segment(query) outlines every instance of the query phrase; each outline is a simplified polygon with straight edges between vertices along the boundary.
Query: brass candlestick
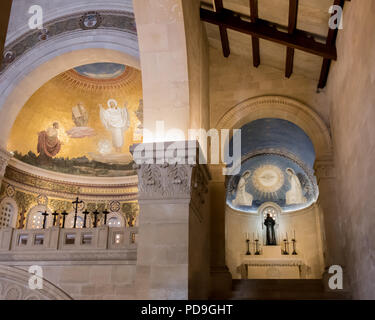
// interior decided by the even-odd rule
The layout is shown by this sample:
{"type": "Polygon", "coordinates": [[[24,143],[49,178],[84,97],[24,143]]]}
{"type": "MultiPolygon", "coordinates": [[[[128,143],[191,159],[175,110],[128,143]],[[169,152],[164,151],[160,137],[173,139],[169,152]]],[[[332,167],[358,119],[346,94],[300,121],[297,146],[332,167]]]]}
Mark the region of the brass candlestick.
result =
{"type": "Polygon", "coordinates": [[[292,255],[297,255],[296,248],[296,241],[293,237],[292,241],[293,245],[293,250],[292,255]]]}
{"type": "Polygon", "coordinates": [[[246,255],[251,255],[250,248],[250,240],[248,239],[246,239],[247,245],[247,251],[246,255]]]}
{"type": "Polygon", "coordinates": [[[259,239],[256,239],[255,242],[256,249],[255,254],[256,255],[260,255],[259,244],[259,239]]]}
{"type": "Polygon", "coordinates": [[[284,241],[284,246],[283,255],[289,255],[288,249],[289,245],[289,243],[287,239],[282,240],[284,241]]]}

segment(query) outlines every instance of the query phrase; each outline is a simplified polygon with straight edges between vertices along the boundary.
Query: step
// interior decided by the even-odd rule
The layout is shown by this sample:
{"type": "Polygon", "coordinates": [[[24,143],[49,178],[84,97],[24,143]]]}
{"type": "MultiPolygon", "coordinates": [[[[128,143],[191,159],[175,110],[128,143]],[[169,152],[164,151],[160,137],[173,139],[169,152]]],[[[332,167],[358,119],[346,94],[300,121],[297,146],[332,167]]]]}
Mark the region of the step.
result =
{"type": "Polygon", "coordinates": [[[294,279],[255,279],[251,280],[233,280],[233,284],[232,299],[237,300],[315,300],[335,300],[350,299],[350,295],[346,293],[325,292],[322,280],[318,279],[300,279],[302,280],[294,279]]]}

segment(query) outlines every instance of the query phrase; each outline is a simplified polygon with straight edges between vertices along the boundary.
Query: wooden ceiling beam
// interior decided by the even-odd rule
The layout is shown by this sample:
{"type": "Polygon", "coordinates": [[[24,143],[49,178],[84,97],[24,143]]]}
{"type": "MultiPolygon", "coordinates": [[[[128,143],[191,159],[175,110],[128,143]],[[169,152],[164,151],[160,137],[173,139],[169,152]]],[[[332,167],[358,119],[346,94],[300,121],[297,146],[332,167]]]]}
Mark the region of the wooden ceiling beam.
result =
{"type": "MultiPolygon", "coordinates": [[[[325,58],[324,57],[322,66],[319,80],[318,85],[318,89],[322,89],[326,86],[330,69],[331,63],[331,59],[325,58]]],[[[334,29],[329,28],[326,43],[327,48],[335,48],[336,46],[336,41],[338,33],[338,28],[334,29]]],[[[342,7],[342,9],[344,9],[345,1],[351,1],[349,0],[334,0],[334,1],[333,5],[337,5],[342,7]]],[[[331,18],[334,14],[334,12],[331,16],[331,18]]]]}
{"type": "Polygon", "coordinates": [[[313,35],[303,31],[295,29],[295,33],[291,34],[277,30],[276,28],[269,25],[269,22],[259,19],[255,22],[249,22],[241,19],[238,15],[231,11],[224,8],[219,12],[216,12],[201,8],[200,10],[201,16],[201,20],[213,24],[229,29],[256,37],[257,38],[268,40],[291,48],[300,50],[329,59],[337,60],[337,55],[336,48],[333,46],[328,48],[325,44],[315,41],[313,35]]]}
{"type": "MultiPolygon", "coordinates": [[[[229,57],[230,53],[230,47],[228,35],[227,28],[223,27],[224,26],[219,26],[221,42],[222,44],[222,48],[224,57],[229,57]]],[[[214,8],[217,13],[220,13],[223,9],[223,1],[221,0],[214,0],[214,8]]]]}
{"type": "MultiPolygon", "coordinates": [[[[253,63],[254,67],[258,67],[260,64],[260,43],[259,38],[252,36],[252,47],[253,63]]],[[[258,14],[258,0],[250,0],[250,15],[251,21],[255,23],[259,17],[258,14]]]]}
{"type": "Polygon", "coordinates": [[[1,64],[4,54],[4,50],[6,38],[8,27],[10,15],[12,4],[12,0],[1,0],[0,5],[0,64],[1,64]]]}
{"type": "MultiPolygon", "coordinates": [[[[298,6],[298,0],[289,0],[289,12],[288,33],[292,35],[295,31],[297,26],[298,6]]],[[[294,61],[294,57],[295,49],[290,47],[287,47],[286,54],[286,62],[285,73],[285,77],[290,78],[293,72],[294,61]]]]}

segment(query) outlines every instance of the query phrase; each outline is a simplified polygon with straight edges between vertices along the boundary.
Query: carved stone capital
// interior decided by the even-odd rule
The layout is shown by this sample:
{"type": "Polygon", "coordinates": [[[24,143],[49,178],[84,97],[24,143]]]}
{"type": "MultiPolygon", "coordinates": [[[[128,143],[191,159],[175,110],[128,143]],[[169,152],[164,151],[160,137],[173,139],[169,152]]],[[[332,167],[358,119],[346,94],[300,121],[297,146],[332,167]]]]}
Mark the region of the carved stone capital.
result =
{"type": "Polygon", "coordinates": [[[141,159],[136,159],[136,155],[134,151],[134,146],[131,150],[136,162],[135,168],[138,174],[138,178],[139,200],[187,200],[191,199],[196,204],[205,202],[205,196],[208,192],[208,182],[210,178],[206,165],[200,165],[197,159],[198,151],[190,152],[195,148],[199,149],[198,144],[190,144],[185,146],[183,142],[178,142],[174,153],[167,152],[167,148],[172,144],[169,142],[164,154],[158,144],[142,144],[146,149],[151,146],[154,148],[149,157],[143,157],[143,163],[139,163],[141,159]],[[173,163],[172,156],[178,160],[173,163]]]}
{"type": "Polygon", "coordinates": [[[5,150],[1,148],[0,149],[0,180],[4,177],[5,171],[9,161],[13,156],[12,154],[5,150]]]}
{"type": "Polygon", "coordinates": [[[318,184],[321,179],[332,179],[336,177],[336,172],[333,160],[331,159],[326,159],[322,160],[316,160],[315,164],[314,165],[315,174],[317,178],[318,182],[318,184]]]}

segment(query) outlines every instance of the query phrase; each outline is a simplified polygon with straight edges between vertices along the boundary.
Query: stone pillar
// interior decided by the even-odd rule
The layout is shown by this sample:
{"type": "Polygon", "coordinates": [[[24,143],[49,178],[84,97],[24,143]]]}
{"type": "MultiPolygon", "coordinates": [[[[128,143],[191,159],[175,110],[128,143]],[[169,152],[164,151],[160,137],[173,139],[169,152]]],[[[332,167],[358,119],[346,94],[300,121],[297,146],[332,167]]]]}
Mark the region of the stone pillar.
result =
{"type": "Polygon", "coordinates": [[[211,248],[210,252],[211,272],[210,297],[217,299],[226,299],[230,297],[232,288],[232,277],[226,265],[225,254],[225,218],[226,198],[225,177],[222,173],[222,166],[219,165],[215,166],[210,166],[210,171],[212,175],[212,180],[209,185],[210,203],[211,227],[211,248]]]}
{"type": "MultiPolygon", "coordinates": [[[[142,71],[144,110],[144,128],[153,133],[156,132],[156,121],[163,121],[165,132],[171,129],[177,128],[186,134],[189,128],[190,116],[189,83],[185,27],[182,4],[182,0],[134,0],[133,3],[137,27],[142,71]]],[[[144,142],[155,141],[144,135],[144,142]]]]}
{"type": "MultiPolygon", "coordinates": [[[[198,158],[188,160],[188,156],[177,164],[172,164],[171,157],[163,153],[163,161],[160,160],[160,148],[157,153],[153,152],[142,164],[137,165],[139,193],[139,208],[140,206],[136,282],[137,299],[208,299],[209,279],[209,223],[208,182],[210,178],[206,165],[190,164],[198,158]]],[[[179,142],[177,153],[185,149],[184,142],[179,142]]],[[[160,146],[159,144],[143,144],[146,148],[160,146]]],[[[133,146],[132,151],[135,161],[139,163],[133,146]]]]}
{"type": "MultiPolygon", "coordinates": [[[[344,249],[342,239],[342,231],[340,228],[341,223],[340,220],[341,216],[339,210],[336,184],[337,184],[335,168],[333,160],[328,158],[329,159],[316,160],[314,167],[316,177],[319,188],[319,197],[317,203],[322,210],[322,217],[324,228],[324,234],[325,242],[324,246],[325,248],[324,252],[325,272],[323,276],[325,284],[327,285],[329,276],[328,273],[328,268],[333,265],[340,265],[345,270],[344,249]]],[[[344,273],[344,289],[349,287],[345,285],[347,281],[344,273]]]]}
{"type": "Polygon", "coordinates": [[[0,185],[1,185],[3,177],[4,177],[6,168],[10,159],[12,158],[12,154],[5,150],[1,148],[0,149],[0,185]]]}

